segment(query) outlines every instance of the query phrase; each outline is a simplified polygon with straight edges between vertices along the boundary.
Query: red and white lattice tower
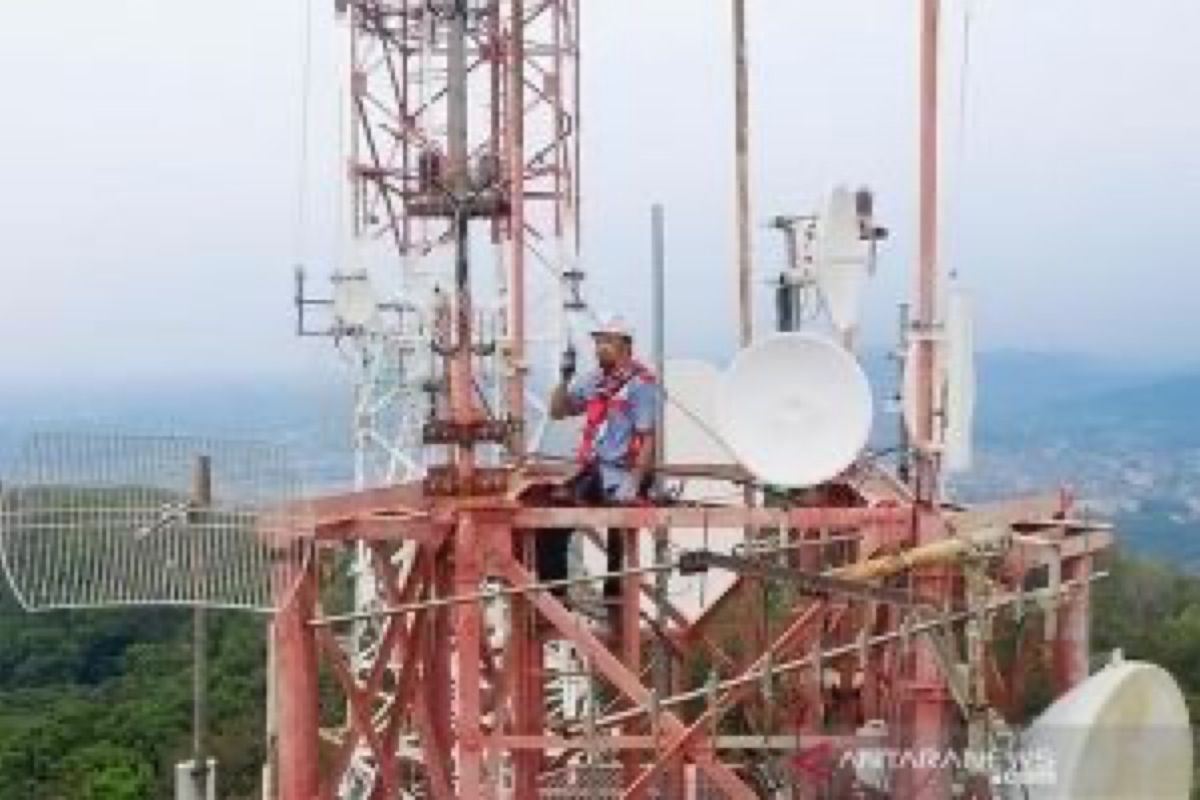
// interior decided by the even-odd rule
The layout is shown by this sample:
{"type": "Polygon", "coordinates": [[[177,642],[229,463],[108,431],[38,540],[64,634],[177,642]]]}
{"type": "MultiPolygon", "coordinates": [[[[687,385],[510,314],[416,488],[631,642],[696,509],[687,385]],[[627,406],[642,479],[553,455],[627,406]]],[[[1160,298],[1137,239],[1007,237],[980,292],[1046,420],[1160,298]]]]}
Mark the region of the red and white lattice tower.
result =
{"type": "MultiPolygon", "coordinates": [[[[446,388],[436,347],[455,287],[455,227],[446,189],[451,166],[449,22],[458,13],[464,18],[465,165],[473,205],[467,246],[474,262],[475,384],[493,414],[522,421],[507,449],[518,454],[538,447],[547,422],[541,391],[527,391],[526,376],[551,374],[566,341],[572,314],[582,310],[578,261],[578,0],[531,3],[509,0],[357,0],[338,4],[343,100],[341,146],[346,171],[339,198],[340,256],[334,294],[365,281],[382,302],[368,324],[344,326],[337,341],[354,373],[355,486],[360,490],[423,477],[432,451],[422,441],[423,427],[446,388]]],[[[359,542],[350,565],[356,611],[368,611],[384,604],[366,546],[359,542]]],[[[382,637],[380,625],[360,619],[345,642],[353,671],[360,677],[376,659],[382,637]]],[[[374,760],[365,746],[357,747],[338,791],[345,795],[360,795],[377,781],[374,760]]],[[[402,576],[410,569],[414,550],[410,545],[390,557],[402,576]]],[[[495,461],[504,450],[494,446],[483,456],[495,461]]]]}

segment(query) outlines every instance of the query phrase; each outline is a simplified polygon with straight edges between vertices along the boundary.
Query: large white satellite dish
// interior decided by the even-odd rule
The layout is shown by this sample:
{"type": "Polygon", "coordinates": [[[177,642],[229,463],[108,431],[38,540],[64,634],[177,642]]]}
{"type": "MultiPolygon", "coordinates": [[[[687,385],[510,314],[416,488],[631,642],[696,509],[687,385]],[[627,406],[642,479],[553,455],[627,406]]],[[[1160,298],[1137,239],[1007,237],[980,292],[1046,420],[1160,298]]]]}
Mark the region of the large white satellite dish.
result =
{"type": "MultiPolygon", "coordinates": [[[[663,386],[666,393],[664,415],[664,460],[671,465],[728,465],[737,463],[737,459],[724,444],[717,413],[717,398],[722,378],[721,370],[709,362],[693,359],[670,359],[664,365],[663,386]]],[[[734,572],[723,570],[672,578],[669,596],[672,604],[689,620],[696,620],[712,601],[726,592],[736,579],[734,572]]],[[[701,547],[730,555],[745,539],[744,529],[739,527],[726,528],[706,528],[700,537],[696,531],[668,530],[671,548],[681,550],[701,547]]],[[[700,476],[678,480],[678,490],[682,501],[703,504],[728,500],[729,484],[722,480],[700,476]]],[[[654,563],[653,541],[648,537],[642,537],[641,563],[654,563]]]]}
{"type": "Polygon", "coordinates": [[[872,421],[873,405],[868,381],[856,359],[840,346],[823,337],[807,333],[776,334],[742,351],[727,370],[718,395],[718,416],[725,439],[743,465],[764,481],[786,487],[812,486],[836,476],[853,462],[866,444],[872,421]]]}
{"type": "Polygon", "coordinates": [[[1047,767],[1045,780],[1028,780],[1023,796],[1036,800],[1066,800],[1070,798],[1155,798],[1184,800],[1190,796],[1192,777],[1192,737],[1187,706],[1177,683],[1169,673],[1154,664],[1133,661],[1112,663],[1059,697],[1030,727],[1021,739],[1021,756],[1032,756],[1047,767]]]}
{"type": "Polygon", "coordinates": [[[333,311],[335,319],[344,327],[358,329],[370,327],[377,317],[378,311],[378,302],[367,273],[364,269],[359,271],[335,273],[332,277],[333,289],[333,311]]]}
{"type": "Polygon", "coordinates": [[[692,359],[672,359],[664,364],[663,386],[666,394],[664,413],[664,455],[667,463],[709,465],[734,463],[736,459],[722,442],[716,410],[718,389],[722,379],[721,372],[709,362],[692,359]]]}
{"type": "Polygon", "coordinates": [[[870,242],[863,238],[855,193],[844,186],[838,186],[832,191],[824,213],[820,216],[815,269],[817,283],[832,323],[837,330],[843,333],[857,327],[860,315],[860,303],[870,264],[871,254],[870,242]]]}

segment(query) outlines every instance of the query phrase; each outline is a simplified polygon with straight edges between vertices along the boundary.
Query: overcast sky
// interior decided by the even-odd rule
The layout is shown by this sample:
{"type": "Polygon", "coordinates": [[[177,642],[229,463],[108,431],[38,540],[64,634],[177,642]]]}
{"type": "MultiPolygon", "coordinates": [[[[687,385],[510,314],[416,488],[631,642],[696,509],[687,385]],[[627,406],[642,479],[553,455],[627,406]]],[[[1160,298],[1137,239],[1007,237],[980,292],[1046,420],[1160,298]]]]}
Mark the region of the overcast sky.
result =
{"type": "MultiPolygon", "coordinates": [[[[6,381],[29,383],[197,375],[290,374],[335,363],[325,345],[292,337],[291,270],[298,257],[318,272],[333,260],[331,200],[335,176],[332,0],[312,4],[314,63],[309,229],[297,236],[301,70],[306,0],[1,0],[0,13],[0,350],[6,381]]],[[[1165,363],[1200,364],[1200,225],[1200,3],[1190,0],[959,0],[946,3],[946,71],[954,77],[969,63],[964,120],[956,77],[946,81],[945,259],[977,297],[980,347],[1070,351],[1165,363]],[[962,57],[964,11],[970,12],[969,60],[962,57]]],[[[598,304],[646,319],[647,206],[660,199],[668,211],[671,347],[677,352],[717,351],[732,341],[732,144],[728,9],[726,0],[584,0],[585,258],[598,304]]],[[[763,281],[780,265],[778,242],[762,225],[775,213],[808,211],[839,180],[874,187],[882,220],[893,232],[868,300],[867,341],[888,342],[914,253],[916,3],[909,0],[750,0],[756,270],[763,281]]]]}

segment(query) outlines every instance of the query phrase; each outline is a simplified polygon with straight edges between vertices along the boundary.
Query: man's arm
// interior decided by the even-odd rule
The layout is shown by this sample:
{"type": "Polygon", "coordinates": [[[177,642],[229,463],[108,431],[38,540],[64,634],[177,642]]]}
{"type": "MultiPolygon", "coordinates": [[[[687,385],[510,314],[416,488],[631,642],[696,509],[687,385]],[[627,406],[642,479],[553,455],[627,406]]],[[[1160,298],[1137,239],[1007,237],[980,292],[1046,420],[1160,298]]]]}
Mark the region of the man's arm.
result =
{"type": "Polygon", "coordinates": [[[595,378],[595,372],[584,375],[574,382],[564,375],[551,394],[549,406],[549,411],[551,418],[557,420],[582,414],[586,407],[586,401],[593,389],[595,378]]]}
{"type": "Polygon", "coordinates": [[[558,420],[581,413],[583,409],[579,391],[572,391],[571,382],[576,370],[576,351],[570,343],[564,351],[560,368],[560,380],[557,386],[553,389],[550,399],[549,412],[552,419],[558,420]]]}
{"type": "Polygon", "coordinates": [[[562,380],[554,389],[551,394],[549,410],[551,418],[555,420],[560,420],[579,413],[572,400],[568,381],[562,380]]]}
{"type": "Polygon", "coordinates": [[[637,454],[632,470],[633,487],[635,492],[639,492],[645,480],[653,471],[655,464],[655,448],[656,432],[652,429],[642,433],[641,447],[637,454]]]}

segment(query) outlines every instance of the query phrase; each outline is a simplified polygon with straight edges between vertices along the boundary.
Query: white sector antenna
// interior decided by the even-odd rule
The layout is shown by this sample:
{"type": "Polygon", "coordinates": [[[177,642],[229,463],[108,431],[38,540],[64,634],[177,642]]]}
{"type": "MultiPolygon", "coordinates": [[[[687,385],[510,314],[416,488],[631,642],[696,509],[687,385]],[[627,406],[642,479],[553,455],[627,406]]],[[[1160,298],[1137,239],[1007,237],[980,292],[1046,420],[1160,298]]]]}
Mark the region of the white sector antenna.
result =
{"type": "Polygon", "coordinates": [[[867,278],[871,255],[870,243],[863,238],[855,193],[844,186],[838,186],[831,193],[827,207],[820,219],[816,259],[816,279],[832,323],[837,330],[843,333],[856,327],[859,321],[861,296],[867,278]]]}
{"type": "MultiPolygon", "coordinates": [[[[974,357],[973,310],[968,294],[960,290],[954,290],[948,295],[942,335],[934,342],[934,383],[933,412],[935,416],[932,447],[941,450],[946,470],[960,473],[970,468],[973,455],[973,429],[976,388],[974,357]]],[[[917,435],[917,358],[919,343],[915,341],[909,345],[905,358],[902,391],[902,413],[910,439],[915,445],[920,446],[917,435]]]]}
{"type": "MultiPolygon", "coordinates": [[[[924,442],[918,434],[918,370],[917,366],[920,347],[919,341],[913,341],[908,344],[904,357],[901,393],[901,411],[907,434],[913,446],[919,449],[927,449],[929,445],[940,447],[941,432],[934,425],[933,442],[924,442]]],[[[941,364],[945,349],[936,341],[933,350],[933,370],[935,386],[940,385],[940,377],[943,373],[941,364]]],[[[935,396],[931,401],[933,405],[932,411],[936,417],[940,412],[940,392],[935,390],[935,396]]]]}
{"type": "MultiPolygon", "coordinates": [[[[671,359],[664,364],[663,387],[665,391],[664,426],[664,456],[667,464],[712,466],[737,464],[737,459],[724,444],[717,413],[717,399],[722,381],[722,372],[710,362],[692,359],[671,359]]],[[[717,570],[701,574],[671,578],[669,596],[672,604],[689,620],[697,620],[712,599],[723,595],[735,581],[735,575],[730,571],[717,570]]],[[[689,477],[679,481],[680,498],[686,502],[707,504],[728,499],[729,487],[725,481],[703,477],[689,477]]],[[[741,527],[728,528],[708,528],[704,531],[703,546],[716,552],[730,554],[746,537],[741,527]]],[[[668,530],[671,549],[684,550],[697,546],[696,531],[668,530]]],[[[651,539],[644,537],[640,564],[654,563],[651,539]]]]}
{"type": "Polygon", "coordinates": [[[740,352],[724,376],[719,392],[717,413],[723,435],[741,463],[763,481],[786,487],[812,486],[832,478],[852,464],[866,444],[872,422],[873,406],[868,380],[853,355],[827,338],[807,333],[776,334],[740,352]]]}
{"type": "Polygon", "coordinates": [[[946,469],[959,473],[970,468],[973,454],[972,434],[976,391],[976,384],[974,364],[973,309],[968,295],[961,291],[952,291],[948,298],[946,323],[945,398],[944,456],[946,469]]]}

